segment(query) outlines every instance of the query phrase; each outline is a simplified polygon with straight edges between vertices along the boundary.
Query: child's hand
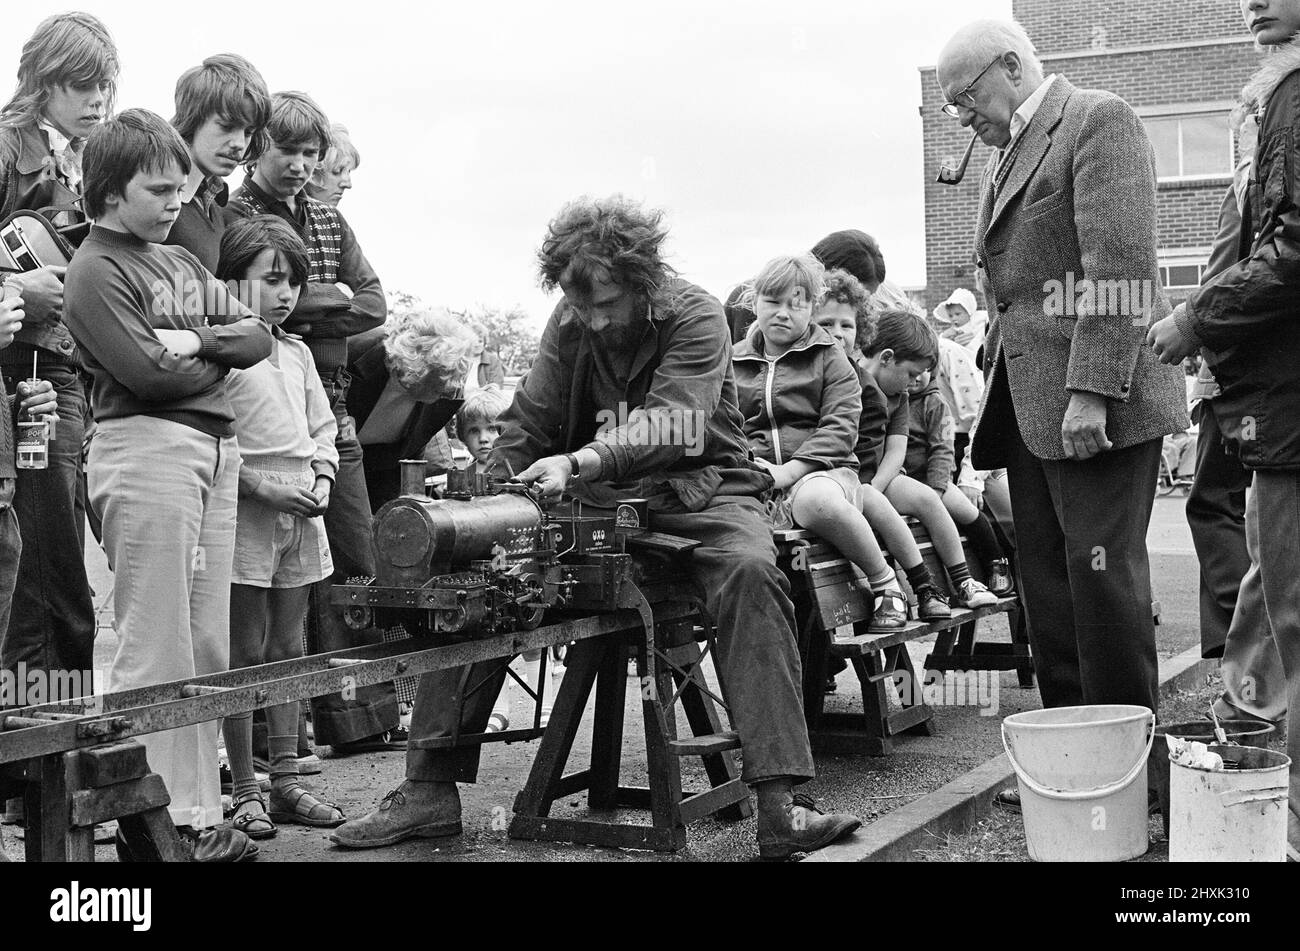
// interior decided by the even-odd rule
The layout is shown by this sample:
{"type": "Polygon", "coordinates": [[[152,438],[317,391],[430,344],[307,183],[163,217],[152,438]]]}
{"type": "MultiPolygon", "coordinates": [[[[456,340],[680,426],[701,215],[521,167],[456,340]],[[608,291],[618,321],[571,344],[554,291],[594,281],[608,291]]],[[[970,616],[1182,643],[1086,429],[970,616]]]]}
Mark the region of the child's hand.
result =
{"type": "Polygon", "coordinates": [[[329,508],[333,484],[331,480],[322,476],[318,476],[315,482],[313,494],[317,497],[317,508],[311,513],[311,517],[322,517],[329,508]]]}
{"type": "Polygon", "coordinates": [[[175,356],[181,358],[198,356],[202,343],[197,333],[189,330],[158,329],[155,333],[160,342],[175,356]]]}
{"type": "Polygon", "coordinates": [[[783,491],[793,486],[798,480],[786,465],[772,467],[770,471],[773,477],[775,484],[775,489],[779,491],[783,491]]]}
{"type": "Polygon", "coordinates": [[[980,489],[974,486],[960,486],[959,489],[971,504],[975,506],[977,510],[980,509],[983,498],[983,494],[980,489]]]}
{"type": "Polygon", "coordinates": [[[264,504],[279,512],[301,517],[312,517],[319,504],[319,500],[315,494],[305,489],[283,485],[264,480],[255,492],[255,497],[264,504]]]}
{"type": "Polygon", "coordinates": [[[968,346],[974,339],[974,332],[963,327],[954,327],[944,332],[942,336],[963,346],[968,346]]]}
{"type": "Polygon", "coordinates": [[[879,492],[883,495],[886,493],[897,477],[897,473],[889,475],[879,472],[871,482],[871,485],[879,492]]]}

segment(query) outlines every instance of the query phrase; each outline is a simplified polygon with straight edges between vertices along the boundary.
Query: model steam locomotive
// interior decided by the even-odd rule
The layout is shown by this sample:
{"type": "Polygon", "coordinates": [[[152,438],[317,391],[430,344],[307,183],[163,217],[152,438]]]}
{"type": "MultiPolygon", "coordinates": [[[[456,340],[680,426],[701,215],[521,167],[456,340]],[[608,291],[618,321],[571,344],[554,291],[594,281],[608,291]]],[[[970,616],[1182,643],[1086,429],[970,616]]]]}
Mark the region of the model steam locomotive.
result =
{"type": "Polygon", "coordinates": [[[648,531],[648,508],[644,500],[626,500],[614,512],[586,513],[578,502],[543,507],[523,485],[469,472],[452,472],[443,499],[430,498],[426,493],[423,461],[403,462],[402,496],[382,507],[373,519],[372,540],[377,566],[376,578],[352,579],[333,588],[332,602],[344,607],[348,624],[358,629],[402,625],[412,633],[456,634],[483,637],[537,628],[548,610],[606,611],[635,606],[641,599],[637,583],[680,571],[680,556],[697,546],[697,542],[648,531]]]}

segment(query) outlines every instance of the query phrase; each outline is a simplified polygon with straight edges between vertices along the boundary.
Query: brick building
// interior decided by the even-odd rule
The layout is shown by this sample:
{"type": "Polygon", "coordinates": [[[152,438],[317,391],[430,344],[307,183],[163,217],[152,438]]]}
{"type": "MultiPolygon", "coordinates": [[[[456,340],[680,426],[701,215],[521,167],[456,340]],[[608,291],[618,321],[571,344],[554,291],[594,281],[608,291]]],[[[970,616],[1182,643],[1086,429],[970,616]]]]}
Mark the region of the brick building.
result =
{"type": "MultiPolygon", "coordinates": [[[[1229,113],[1259,60],[1236,4],[1220,0],[1183,0],[1153,16],[1153,10],[1124,0],[1013,0],[1013,13],[1034,41],[1047,73],[1061,74],[1076,86],[1108,90],[1124,98],[1144,120],[1157,155],[1158,242],[1162,279],[1172,300],[1181,300],[1197,285],[1215,234],[1218,209],[1234,168],[1235,145],[1228,123],[1229,113]]],[[[921,69],[926,224],[927,304],[932,308],[958,286],[975,289],[972,255],[980,173],[991,150],[978,142],[965,182],[955,187],[936,183],[939,164],[959,160],[972,134],[942,112],[943,99],[933,66],[921,69]]]]}

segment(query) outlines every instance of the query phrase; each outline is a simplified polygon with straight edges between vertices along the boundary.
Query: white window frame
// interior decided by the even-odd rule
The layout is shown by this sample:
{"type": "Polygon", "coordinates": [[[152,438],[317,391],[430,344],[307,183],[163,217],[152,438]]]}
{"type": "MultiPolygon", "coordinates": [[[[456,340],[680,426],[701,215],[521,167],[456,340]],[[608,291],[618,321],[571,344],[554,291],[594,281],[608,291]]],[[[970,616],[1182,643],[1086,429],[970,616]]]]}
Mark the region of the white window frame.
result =
{"type": "Polygon", "coordinates": [[[1204,117],[1226,117],[1230,110],[1222,108],[1219,103],[1205,103],[1181,107],[1171,107],[1160,109],[1149,108],[1137,110],[1139,115],[1144,121],[1151,120],[1178,120],[1178,155],[1180,174],[1169,176],[1158,176],[1157,181],[1163,183],[1218,181],[1230,179],[1234,171],[1236,159],[1236,142],[1230,124],[1227,131],[1226,171],[1207,174],[1187,175],[1180,173],[1184,163],[1183,135],[1182,120],[1204,117]]]}
{"type": "Polygon", "coordinates": [[[1198,288],[1204,279],[1204,274],[1213,248],[1185,248],[1164,250],[1158,253],[1158,268],[1160,272],[1162,290],[1174,292],[1198,288]],[[1193,285],[1165,285],[1166,270],[1173,267],[1189,267],[1194,266],[1198,268],[1198,282],[1193,285]]]}

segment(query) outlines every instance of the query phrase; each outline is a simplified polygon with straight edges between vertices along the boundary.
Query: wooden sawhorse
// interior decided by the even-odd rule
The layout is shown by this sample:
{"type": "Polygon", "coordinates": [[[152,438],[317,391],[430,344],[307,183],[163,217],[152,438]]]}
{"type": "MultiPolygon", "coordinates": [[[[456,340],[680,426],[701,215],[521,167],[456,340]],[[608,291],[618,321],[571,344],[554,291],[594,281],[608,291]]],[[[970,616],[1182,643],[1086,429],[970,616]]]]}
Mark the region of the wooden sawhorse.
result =
{"type": "Polygon", "coordinates": [[[704,652],[698,646],[695,618],[656,625],[651,639],[640,628],[573,645],[568,655],[568,667],[526,785],[516,798],[510,836],[518,839],[562,842],[665,852],[679,850],[686,845],[686,825],[715,812],[727,821],[737,821],[753,815],[748,788],[741,780],[732,753],[740,748],[738,735],[724,731],[715,703],[725,705],[706,683],[702,661],[714,652],[715,644],[706,623],[704,652]],[[647,752],[648,787],[630,787],[619,784],[628,657],[636,656],[647,752]],[[649,810],[650,825],[550,816],[554,802],[586,790],[589,811],[628,809],[649,810]],[[565,776],[565,771],[585,708],[594,689],[596,696],[590,768],[565,776]],[[710,786],[694,794],[683,792],[679,759],[684,756],[702,756],[710,786]],[[694,736],[682,740],[677,737],[676,706],[680,702],[694,736]]]}
{"type": "Polygon", "coordinates": [[[166,809],[171,801],[162,778],[149,770],[143,745],[132,740],[49,756],[0,768],[14,787],[22,786],[27,822],[25,857],[28,862],[94,862],[94,827],[116,819],[133,855],[140,861],[187,862],[190,857],[166,809]]]}

